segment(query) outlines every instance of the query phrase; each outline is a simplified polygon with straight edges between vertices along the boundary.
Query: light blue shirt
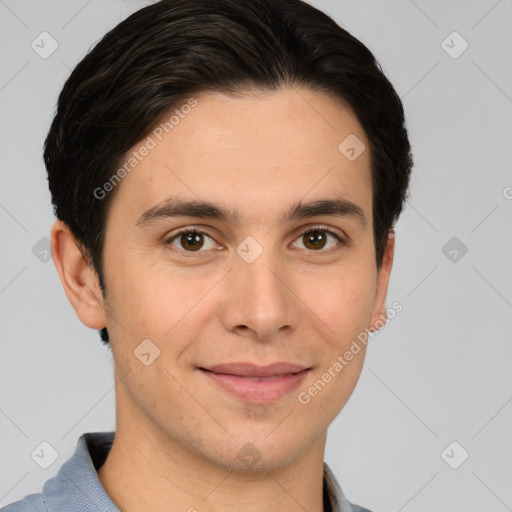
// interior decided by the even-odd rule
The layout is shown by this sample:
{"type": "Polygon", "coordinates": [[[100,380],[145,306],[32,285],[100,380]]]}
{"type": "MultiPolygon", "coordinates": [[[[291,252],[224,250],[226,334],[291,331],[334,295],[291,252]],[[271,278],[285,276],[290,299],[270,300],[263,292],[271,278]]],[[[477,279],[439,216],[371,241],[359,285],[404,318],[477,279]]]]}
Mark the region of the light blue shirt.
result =
{"type": "MultiPolygon", "coordinates": [[[[72,457],[63,464],[56,475],[44,484],[42,493],[29,494],[20,500],[0,509],[0,512],[120,512],[102,485],[97,475],[97,471],[105,461],[112,445],[115,432],[95,432],[83,434],[78,440],[76,449],[72,457]]],[[[324,502],[325,512],[370,512],[369,510],[352,504],[347,500],[329,467],[324,462],[324,502]]]]}

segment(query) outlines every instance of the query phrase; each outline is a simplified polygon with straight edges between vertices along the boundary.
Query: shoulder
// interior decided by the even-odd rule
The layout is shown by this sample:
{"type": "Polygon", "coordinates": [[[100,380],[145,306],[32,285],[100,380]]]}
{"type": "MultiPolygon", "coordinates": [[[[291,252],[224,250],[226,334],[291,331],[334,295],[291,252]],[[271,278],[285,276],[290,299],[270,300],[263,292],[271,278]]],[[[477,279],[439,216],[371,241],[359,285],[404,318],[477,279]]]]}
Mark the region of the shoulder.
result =
{"type": "Polygon", "coordinates": [[[38,493],[26,495],[23,499],[12,503],[0,509],[0,512],[49,512],[45,504],[42,494],[38,493]]]}

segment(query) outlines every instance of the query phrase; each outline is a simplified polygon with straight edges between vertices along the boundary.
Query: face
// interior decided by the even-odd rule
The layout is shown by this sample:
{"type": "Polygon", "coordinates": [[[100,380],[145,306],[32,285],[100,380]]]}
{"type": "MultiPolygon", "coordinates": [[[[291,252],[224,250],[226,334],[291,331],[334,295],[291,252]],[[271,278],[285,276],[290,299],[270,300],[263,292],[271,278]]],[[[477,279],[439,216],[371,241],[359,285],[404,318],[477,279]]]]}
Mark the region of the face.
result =
{"type": "Polygon", "coordinates": [[[104,253],[104,270],[107,295],[103,305],[116,367],[119,429],[125,422],[180,446],[216,465],[242,469],[247,463],[242,455],[248,451],[268,470],[290,462],[317,442],[350,397],[362,370],[365,346],[339,369],[337,364],[359,334],[371,325],[383,311],[389,265],[376,269],[372,222],[372,196],[369,149],[352,161],[337,146],[352,133],[368,148],[364,131],[350,110],[330,96],[308,90],[291,88],[269,94],[247,94],[235,97],[212,93],[195,96],[195,107],[182,109],[172,129],[155,131],[132,150],[145,154],[118,186],[108,217],[104,253]]]}

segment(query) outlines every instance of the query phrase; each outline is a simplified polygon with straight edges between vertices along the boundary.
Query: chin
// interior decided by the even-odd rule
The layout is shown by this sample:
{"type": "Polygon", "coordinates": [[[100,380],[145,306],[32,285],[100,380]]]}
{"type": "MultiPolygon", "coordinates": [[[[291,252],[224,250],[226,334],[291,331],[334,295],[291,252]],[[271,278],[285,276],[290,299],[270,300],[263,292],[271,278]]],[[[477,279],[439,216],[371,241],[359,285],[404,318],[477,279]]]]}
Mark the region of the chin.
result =
{"type": "Polygon", "coordinates": [[[290,436],[290,426],[279,433],[260,432],[251,434],[245,431],[245,434],[235,435],[227,441],[217,443],[208,454],[204,452],[204,445],[202,456],[208,459],[214,464],[225,468],[230,471],[249,473],[255,473],[273,471],[287,466],[295,461],[307,448],[312,442],[308,443],[303,439],[301,443],[300,440],[290,436]]]}

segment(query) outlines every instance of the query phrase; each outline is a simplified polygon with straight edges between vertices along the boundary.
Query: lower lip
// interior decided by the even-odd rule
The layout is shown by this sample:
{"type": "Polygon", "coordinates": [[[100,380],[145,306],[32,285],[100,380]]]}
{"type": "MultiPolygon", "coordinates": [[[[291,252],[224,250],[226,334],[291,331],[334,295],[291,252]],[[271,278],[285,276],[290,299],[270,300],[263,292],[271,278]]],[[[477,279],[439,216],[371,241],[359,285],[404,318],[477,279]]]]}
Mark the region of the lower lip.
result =
{"type": "Polygon", "coordinates": [[[277,401],[298,387],[310,369],[307,369],[297,373],[281,375],[271,379],[246,377],[201,370],[205,375],[217,383],[219,386],[245,401],[253,403],[271,403],[277,401]]]}

